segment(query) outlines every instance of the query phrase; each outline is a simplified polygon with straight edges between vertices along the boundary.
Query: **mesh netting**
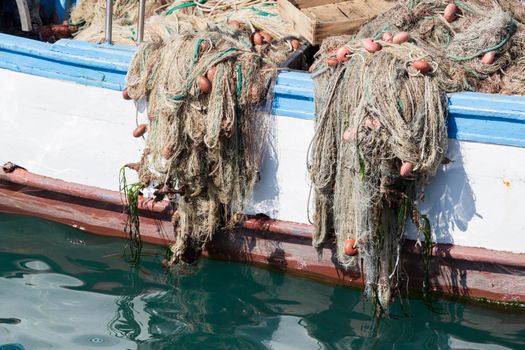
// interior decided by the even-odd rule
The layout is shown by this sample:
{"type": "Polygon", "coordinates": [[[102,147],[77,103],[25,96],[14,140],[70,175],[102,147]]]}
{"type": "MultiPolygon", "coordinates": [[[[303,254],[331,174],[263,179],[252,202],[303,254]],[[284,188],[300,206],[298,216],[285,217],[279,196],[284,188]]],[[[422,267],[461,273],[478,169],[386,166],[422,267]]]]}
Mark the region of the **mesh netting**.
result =
{"type": "Polygon", "coordinates": [[[150,118],[146,146],[139,173],[141,183],[158,188],[157,194],[168,195],[177,209],[173,219],[176,230],[176,243],[172,248],[170,263],[188,259],[201,250],[219,228],[232,227],[241,219],[245,200],[250,194],[257,178],[264,146],[266,145],[270,121],[265,104],[267,92],[278,68],[290,53],[288,40],[274,40],[269,43],[253,46],[250,37],[251,30],[244,25],[239,29],[210,22],[206,31],[183,30],[172,35],[168,41],[163,41],[160,36],[140,46],[133,60],[128,75],[127,91],[133,99],[148,99],[148,114],[150,118]]]}
{"type": "MultiPolygon", "coordinates": [[[[446,92],[478,89],[486,78],[505,69],[510,72],[517,67],[515,59],[524,53],[514,49],[522,47],[523,37],[515,34],[517,25],[511,16],[495,3],[485,4],[473,1],[457,3],[456,17],[447,19],[443,15],[449,1],[412,1],[403,2],[365,25],[355,37],[336,37],[327,39],[322,45],[313,72],[317,121],[316,132],[309,151],[309,169],[315,193],[315,226],[314,246],[320,247],[335,231],[338,262],[347,267],[361,262],[365,277],[365,294],[383,308],[387,307],[399,286],[401,272],[400,251],[407,219],[411,218],[419,232],[429,232],[428,220],[417,211],[417,200],[426,181],[436,173],[447,151],[446,113],[447,109],[446,92]],[[490,62],[486,61],[487,53],[495,54],[490,62]],[[407,41],[392,43],[404,36],[407,41]],[[405,31],[399,36],[392,35],[405,31]]],[[[509,80],[520,76],[517,72],[504,76],[509,80]]]]}
{"type": "MultiPolygon", "coordinates": [[[[268,32],[275,38],[281,38],[292,33],[292,27],[277,14],[276,1],[272,0],[212,0],[206,1],[168,0],[147,0],[145,15],[146,20],[144,37],[146,41],[161,34],[166,39],[179,31],[178,27],[187,25],[189,19],[194,29],[207,30],[207,22],[223,23],[230,21],[239,21],[246,24],[249,28],[261,30],[268,32]]],[[[81,40],[101,43],[104,39],[105,0],[81,0],[72,11],[70,22],[80,27],[74,38],[81,40]]],[[[113,42],[119,44],[133,44],[137,39],[138,0],[115,0],[113,6],[113,42]]]]}
{"type": "MultiPolygon", "coordinates": [[[[466,90],[524,94],[525,35],[519,22],[523,11],[513,8],[513,0],[499,1],[475,0],[457,2],[451,13],[452,1],[402,0],[390,10],[364,25],[357,35],[328,38],[322,44],[313,72],[317,121],[315,135],[309,150],[309,169],[315,193],[315,224],[314,247],[321,247],[335,231],[338,261],[345,267],[360,264],[364,272],[367,296],[384,309],[398,290],[401,279],[400,249],[408,218],[428,240],[430,229],[428,219],[416,210],[423,185],[436,173],[447,151],[446,93],[466,90]]],[[[233,227],[242,217],[244,203],[256,181],[271,119],[266,115],[266,97],[277,69],[291,51],[290,25],[277,16],[274,1],[147,1],[146,42],[139,47],[128,74],[127,90],[131,98],[148,100],[147,146],[138,169],[142,186],[154,187],[158,196],[168,196],[176,208],[173,218],[177,239],[167,262],[189,260],[204,247],[218,229],[233,227]],[[271,38],[253,46],[256,30],[266,31],[271,38]]],[[[77,7],[71,19],[83,24],[77,39],[99,41],[103,39],[104,1],[97,1],[94,7],[86,0],[77,7]]],[[[114,39],[121,43],[135,42],[137,1],[115,1],[114,39]]]]}

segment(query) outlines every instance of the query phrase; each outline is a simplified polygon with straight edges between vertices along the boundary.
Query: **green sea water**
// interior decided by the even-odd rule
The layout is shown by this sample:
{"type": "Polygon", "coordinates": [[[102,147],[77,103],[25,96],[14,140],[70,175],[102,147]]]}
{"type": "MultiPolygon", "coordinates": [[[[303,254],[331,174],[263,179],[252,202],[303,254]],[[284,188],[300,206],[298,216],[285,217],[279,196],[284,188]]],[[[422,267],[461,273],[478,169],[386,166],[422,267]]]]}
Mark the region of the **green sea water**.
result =
{"type": "Polygon", "coordinates": [[[401,317],[399,305],[394,305],[392,315],[378,324],[373,322],[371,309],[358,290],[322,284],[242,264],[201,259],[196,266],[181,266],[168,274],[161,266],[164,249],[145,245],[141,266],[132,267],[124,256],[125,241],[93,236],[72,228],[32,218],[0,214],[0,345],[18,344],[28,349],[342,349],[525,349],[525,316],[523,312],[441,301],[436,304],[440,312],[429,310],[420,300],[409,300],[409,315],[401,317]]]}

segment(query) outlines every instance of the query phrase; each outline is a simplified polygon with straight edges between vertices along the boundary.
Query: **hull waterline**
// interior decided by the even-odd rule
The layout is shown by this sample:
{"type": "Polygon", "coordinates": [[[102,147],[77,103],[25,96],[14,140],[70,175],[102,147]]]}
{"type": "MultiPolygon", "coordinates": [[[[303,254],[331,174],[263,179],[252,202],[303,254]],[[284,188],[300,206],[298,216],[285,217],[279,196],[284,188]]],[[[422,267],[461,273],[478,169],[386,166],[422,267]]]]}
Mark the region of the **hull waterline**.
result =
{"type": "MultiPolygon", "coordinates": [[[[209,258],[236,261],[266,266],[286,272],[325,282],[362,288],[362,275],[358,268],[346,270],[337,264],[333,258],[334,246],[329,244],[319,253],[311,245],[312,226],[304,224],[275,220],[264,217],[249,217],[237,230],[218,232],[203,254],[209,258]]],[[[126,218],[121,198],[118,192],[72,183],[32,174],[20,167],[11,172],[0,171],[0,211],[10,213],[34,216],[68,225],[90,233],[126,239],[126,234],[123,230],[126,218]]],[[[464,247],[447,244],[437,244],[433,246],[430,273],[430,288],[439,294],[473,300],[485,300],[507,303],[525,303],[525,254],[510,253],[479,248],[464,247]]],[[[164,246],[174,242],[173,226],[170,221],[172,209],[167,202],[154,203],[146,201],[140,203],[140,225],[142,241],[164,246]]],[[[422,250],[416,242],[407,239],[404,245],[404,265],[409,277],[409,287],[416,295],[421,289],[424,278],[424,270],[422,264],[422,250]]]]}

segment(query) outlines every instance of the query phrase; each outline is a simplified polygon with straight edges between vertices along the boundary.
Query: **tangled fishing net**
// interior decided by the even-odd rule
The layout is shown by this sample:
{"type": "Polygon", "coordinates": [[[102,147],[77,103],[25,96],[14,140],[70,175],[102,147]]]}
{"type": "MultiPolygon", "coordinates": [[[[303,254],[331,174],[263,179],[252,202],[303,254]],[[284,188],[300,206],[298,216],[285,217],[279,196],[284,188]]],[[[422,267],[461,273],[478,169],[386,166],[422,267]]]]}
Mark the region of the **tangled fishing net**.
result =
{"type": "MultiPolygon", "coordinates": [[[[525,34],[520,23],[524,12],[513,8],[513,0],[496,1],[476,0],[452,2],[448,0],[402,0],[390,10],[364,25],[357,35],[329,38],[323,42],[313,71],[317,125],[309,152],[309,169],[315,193],[315,224],[314,247],[321,247],[335,232],[338,261],[345,267],[361,264],[365,278],[365,294],[384,310],[399,289],[403,272],[399,257],[408,218],[425,238],[425,250],[429,254],[431,236],[429,220],[417,210],[417,203],[423,196],[423,185],[436,173],[447,152],[446,93],[465,90],[507,93],[525,93],[525,34]]],[[[264,115],[266,96],[278,68],[293,49],[290,25],[276,15],[275,1],[246,0],[200,1],[152,1],[147,1],[145,43],[139,46],[128,73],[127,92],[132,99],[148,101],[149,123],[145,150],[138,168],[141,186],[132,188],[135,195],[144,187],[155,188],[155,197],[168,197],[176,209],[173,220],[177,241],[170,249],[168,264],[192,260],[220,228],[232,228],[241,220],[245,201],[253,189],[258,173],[271,119],[264,115]]],[[[84,0],[74,10],[71,21],[81,26],[76,38],[91,41],[103,41],[105,2],[84,0]]],[[[114,3],[114,40],[118,43],[135,43],[138,1],[121,0],[114,3]]],[[[129,228],[131,237],[138,237],[138,223],[136,219],[129,228]]],[[[133,206],[136,210],[137,200],[128,200],[133,206]]]]}
{"type": "MultiPolygon", "coordinates": [[[[403,271],[400,262],[400,251],[407,219],[411,218],[418,231],[430,241],[430,226],[427,218],[417,211],[417,201],[423,194],[422,187],[437,171],[447,152],[447,92],[482,89],[488,78],[503,71],[510,72],[517,67],[516,62],[523,59],[523,35],[516,34],[517,22],[496,3],[462,2],[451,12],[450,1],[401,1],[390,10],[365,25],[355,37],[346,36],[329,38],[323,42],[313,72],[317,121],[316,132],[309,151],[309,169],[315,193],[315,225],[314,246],[320,247],[335,231],[338,261],[345,267],[361,264],[365,277],[365,294],[382,309],[386,308],[399,287],[403,271]]],[[[503,79],[511,79],[521,75],[507,73],[503,79]]],[[[514,91],[524,87],[518,84],[510,88],[514,91]]]]}
{"type": "MultiPolygon", "coordinates": [[[[193,29],[206,30],[208,22],[223,23],[234,21],[239,21],[246,24],[252,31],[256,29],[268,32],[275,38],[281,38],[292,33],[292,29],[289,23],[283,20],[277,13],[276,0],[202,0],[198,1],[178,0],[146,0],[146,7],[145,16],[146,20],[144,37],[146,42],[160,36],[167,40],[173,33],[177,33],[180,25],[185,26],[190,21],[193,29]]],[[[71,13],[70,23],[78,25],[79,29],[75,37],[79,40],[94,42],[102,42],[105,37],[104,26],[106,7],[106,0],[81,0],[71,13]]],[[[137,41],[138,0],[115,0],[113,6],[113,42],[119,44],[133,44],[137,41]]]]}
{"type": "MultiPolygon", "coordinates": [[[[106,14],[106,0],[79,0],[71,12],[69,22],[71,24],[79,27],[75,37],[79,40],[99,42],[104,41],[104,34],[106,14]]],[[[139,1],[135,0],[113,0],[113,30],[116,43],[130,43],[136,36],[136,28],[138,21],[138,9],[139,1]]],[[[145,16],[150,17],[165,4],[165,0],[147,0],[145,8],[145,16]]]]}
{"type": "Polygon", "coordinates": [[[149,122],[145,150],[139,168],[139,177],[142,185],[156,188],[155,196],[168,196],[176,209],[173,219],[177,241],[171,248],[168,264],[193,260],[219,228],[232,228],[241,220],[245,201],[249,196],[257,179],[271,119],[267,115],[266,96],[276,72],[291,50],[289,39],[272,39],[267,32],[252,33],[248,25],[231,25],[209,22],[206,31],[196,31],[188,26],[182,26],[166,40],[158,36],[140,46],[132,62],[127,78],[127,92],[134,100],[147,99],[149,122]]]}

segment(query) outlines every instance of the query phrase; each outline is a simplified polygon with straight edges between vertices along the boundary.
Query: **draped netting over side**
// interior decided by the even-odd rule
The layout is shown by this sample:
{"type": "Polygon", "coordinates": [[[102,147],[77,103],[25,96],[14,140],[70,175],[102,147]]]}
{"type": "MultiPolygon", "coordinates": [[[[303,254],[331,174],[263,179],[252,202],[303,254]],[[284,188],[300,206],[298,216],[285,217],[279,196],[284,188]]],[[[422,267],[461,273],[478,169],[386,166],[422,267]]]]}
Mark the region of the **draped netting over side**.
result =
{"type": "Polygon", "coordinates": [[[176,232],[176,243],[171,248],[170,264],[182,260],[189,260],[204,247],[218,229],[234,227],[242,217],[245,200],[250,195],[258,176],[263,149],[267,144],[270,121],[266,96],[278,68],[290,53],[288,40],[273,40],[262,45],[252,45],[249,28],[243,27],[238,29],[225,25],[209,23],[206,31],[195,31],[186,27],[166,41],[159,37],[140,46],[133,60],[128,75],[127,91],[134,100],[147,99],[150,122],[146,142],[146,150],[140,164],[139,173],[141,184],[157,188],[156,194],[167,195],[177,209],[172,219],[176,232]]]}
{"type": "MultiPolygon", "coordinates": [[[[436,173],[447,152],[447,92],[466,91],[525,93],[525,33],[522,23],[524,11],[518,10],[516,0],[473,0],[459,1],[401,0],[393,8],[364,25],[356,35],[328,38],[322,43],[312,75],[315,87],[316,131],[310,147],[308,166],[315,194],[315,224],[314,247],[320,247],[335,234],[338,260],[345,267],[361,264],[365,277],[367,296],[385,308],[399,289],[402,277],[400,249],[409,217],[428,243],[430,236],[430,222],[417,209],[424,184],[436,173]],[[404,32],[407,40],[394,43],[388,36],[404,32]],[[349,53],[339,60],[338,53],[342,47],[349,53]],[[455,6],[454,13],[445,14],[450,6],[455,6]]],[[[138,168],[141,185],[155,189],[155,196],[168,196],[176,209],[173,219],[177,241],[171,248],[169,263],[187,260],[200,251],[219,229],[233,227],[242,217],[244,203],[253,189],[260,167],[262,151],[268,141],[267,95],[278,68],[292,51],[293,26],[277,16],[275,0],[151,1],[147,1],[145,42],[139,46],[128,75],[127,92],[133,99],[147,101],[149,119],[146,148],[138,168]],[[259,31],[263,31],[269,36],[255,43],[259,31]]],[[[104,0],[80,2],[72,17],[81,27],[76,38],[91,41],[103,41],[104,0]]],[[[115,0],[114,38],[116,43],[135,43],[138,1],[115,0]]]]}
{"type": "Polygon", "coordinates": [[[447,91],[480,90],[493,74],[513,67],[514,60],[522,54],[524,35],[515,32],[519,24],[496,3],[460,2],[461,17],[449,22],[442,15],[450,1],[402,1],[402,2],[365,25],[356,36],[333,37],[324,41],[313,69],[315,90],[316,130],[309,152],[309,169],[315,195],[315,225],[314,246],[320,247],[335,233],[338,260],[345,267],[360,264],[365,276],[365,294],[383,308],[387,307],[400,285],[402,270],[400,254],[407,219],[411,218],[420,233],[429,233],[430,227],[427,218],[418,212],[417,205],[423,186],[441,165],[447,150],[447,91]],[[396,34],[403,31],[408,32],[410,40],[395,45],[385,33],[396,34]],[[487,64],[480,60],[488,52],[496,53],[494,61],[487,64]],[[346,59],[340,60],[339,50],[346,50],[346,59]],[[380,45],[380,50],[369,50],[371,43],[380,45]]]}

